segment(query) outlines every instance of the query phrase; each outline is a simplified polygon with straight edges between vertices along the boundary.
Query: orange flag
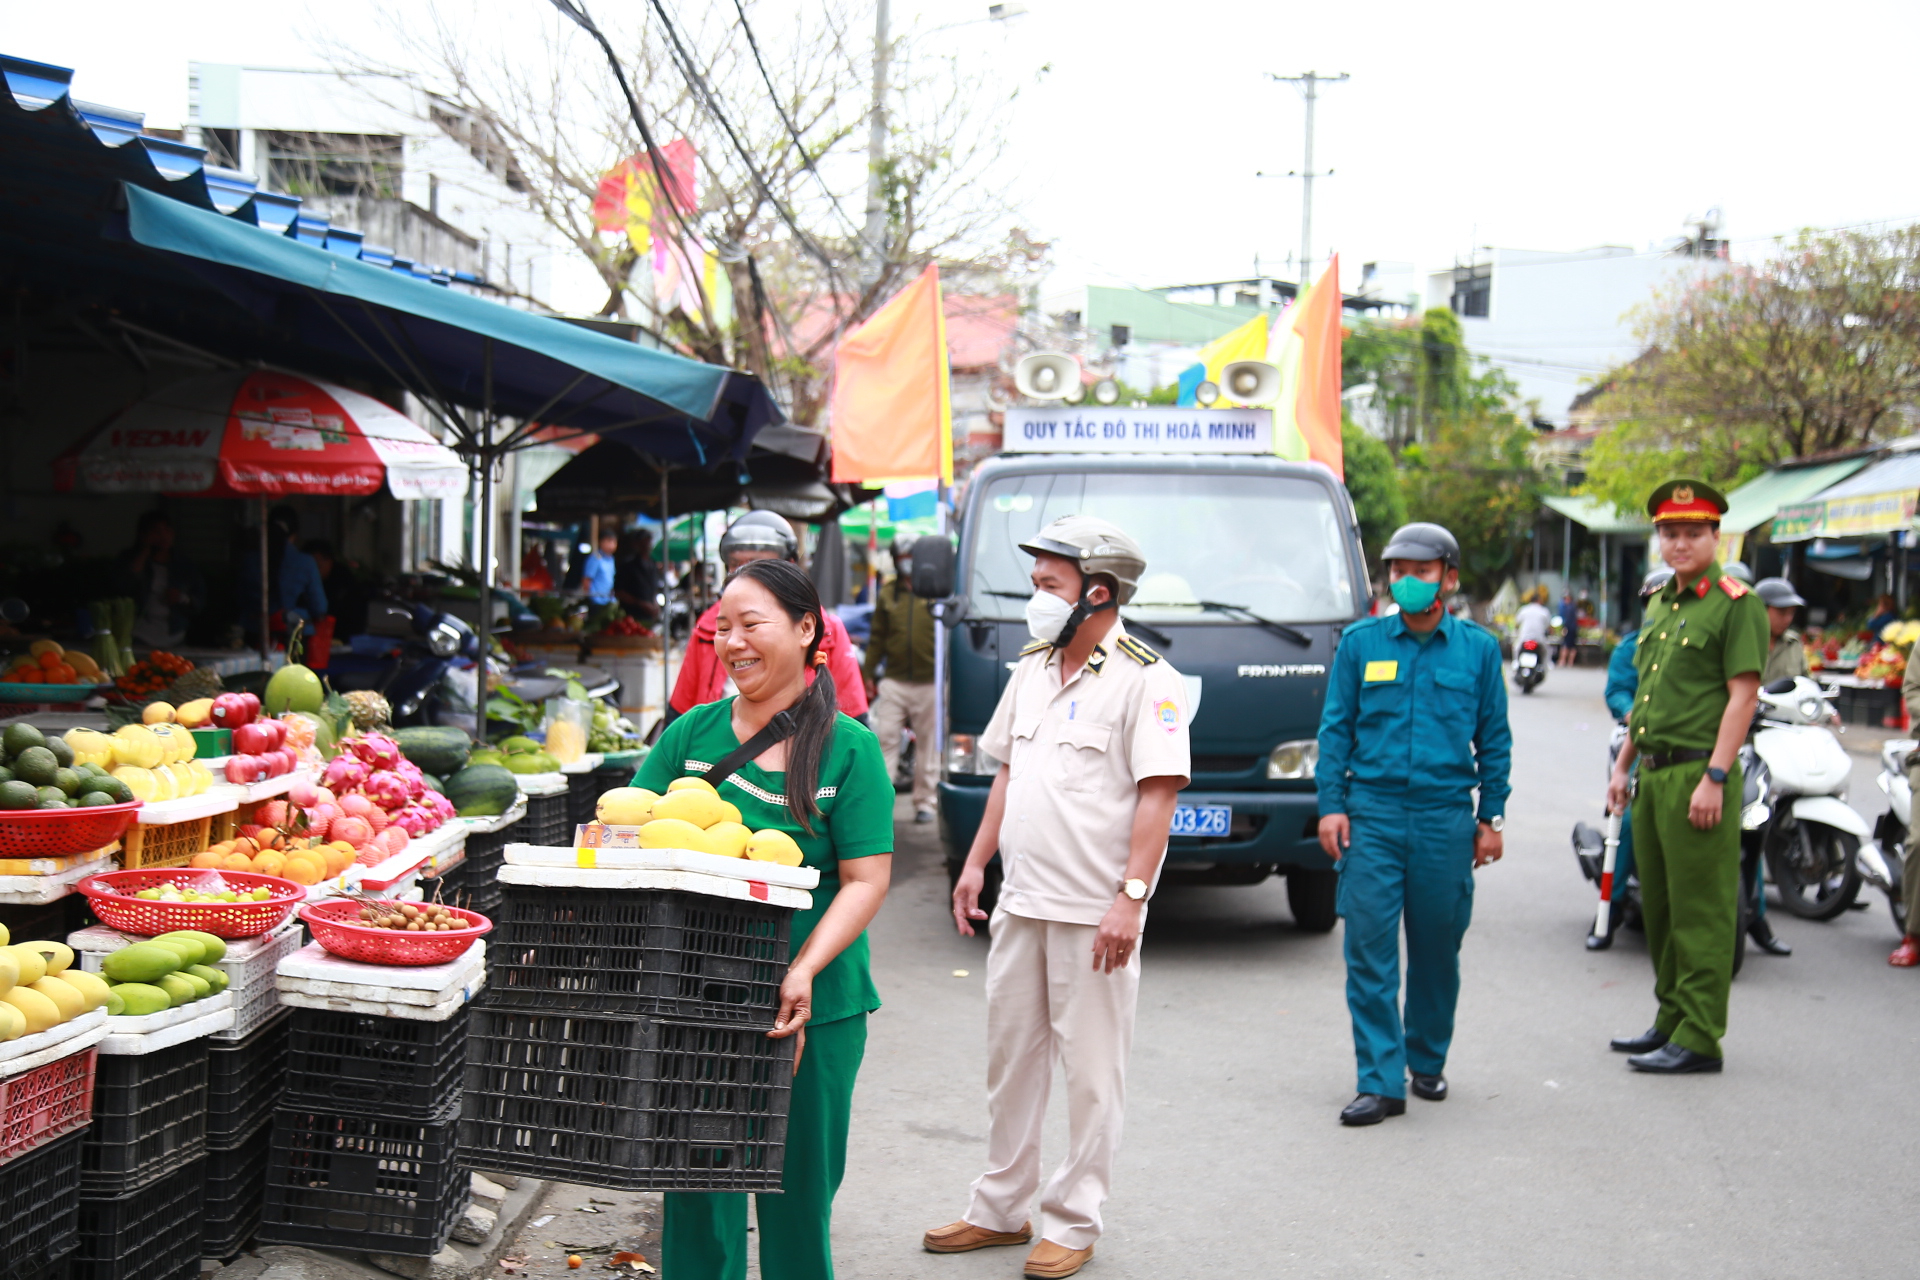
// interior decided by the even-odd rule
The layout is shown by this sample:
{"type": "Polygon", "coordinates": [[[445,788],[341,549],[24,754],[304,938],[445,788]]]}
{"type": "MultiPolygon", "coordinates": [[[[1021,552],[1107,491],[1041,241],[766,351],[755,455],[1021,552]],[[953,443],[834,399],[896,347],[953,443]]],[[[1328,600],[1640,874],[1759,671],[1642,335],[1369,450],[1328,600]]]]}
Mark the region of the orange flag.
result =
{"type": "Polygon", "coordinates": [[[1344,479],[1341,427],[1342,301],[1337,253],[1317,284],[1310,291],[1302,313],[1293,324],[1303,343],[1294,409],[1296,428],[1306,444],[1308,457],[1326,464],[1336,475],[1344,479]]]}
{"type": "Polygon", "coordinates": [[[953,471],[948,355],[937,265],[929,265],[921,276],[844,339],[836,351],[831,427],[834,482],[843,482],[935,477],[950,485],[953,471]]]}

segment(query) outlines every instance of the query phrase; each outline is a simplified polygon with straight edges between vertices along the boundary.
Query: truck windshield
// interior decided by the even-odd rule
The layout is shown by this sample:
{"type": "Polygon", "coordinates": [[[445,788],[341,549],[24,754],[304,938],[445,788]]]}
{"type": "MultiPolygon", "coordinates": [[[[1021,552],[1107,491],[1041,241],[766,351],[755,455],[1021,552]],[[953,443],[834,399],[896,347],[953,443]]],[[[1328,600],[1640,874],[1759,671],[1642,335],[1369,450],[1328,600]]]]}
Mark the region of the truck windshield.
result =
{"type": "Polygon", "coordinates": [[[1141,544],[1148,568],[1124,615],[1154,621],[1253,622],[1202,606],[1202,602],[1232,605],[1278,623],[1345,621],[1355,613],[1346,539],[1336,507],[1324,489],[1309,481],[1274,475],[1104,473],[1019,474],[992,481],[974,510],[970,584],[970,616],[1017,620],[1030,593],[1031,557],[1017,546],[1056,518],[1074,513],[1110,519],[1141,544]]]}

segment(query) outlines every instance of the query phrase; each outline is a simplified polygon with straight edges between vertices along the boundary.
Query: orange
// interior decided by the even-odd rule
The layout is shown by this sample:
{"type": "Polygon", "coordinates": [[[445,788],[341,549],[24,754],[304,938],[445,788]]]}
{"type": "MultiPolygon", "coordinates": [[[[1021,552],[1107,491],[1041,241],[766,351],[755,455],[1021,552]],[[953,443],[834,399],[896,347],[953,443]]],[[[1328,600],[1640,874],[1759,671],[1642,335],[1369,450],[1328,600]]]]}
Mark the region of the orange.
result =
{"type": "Polygon", "coordinates": [[[253,869],[260,873],[271,876],[282,876],[287,859],[284,855],[274,851],[260,853],[253,861],[253,869]]]}
{"type": "Polygon", "coordinates": [[[39,655],[38,660],[39,664],[43,669],[50,670],[55,667],[62,664],[62,657],[60,652],[55,650],[47,650],[39,655]]]}
{"type": "Polygon", "coordinates": [[[302,885],[314,885],[326,878],[327,873],[321,865],[305,855],[300,855],[287,860],[282,872],[283,877],[302,885]]]}
{"type": "Polygon", "coordinates": [[[220,869],[223,865],[225,854],[210,849],[194,855],[188,865],[194,869],[220,869]]]}
{"type": "Polygon", "coordinates": [[[224,857],[220,865],[220,870],[240,872],[250,872],[254,870],[254,864],[251,858],[243,853],[235,852],[224,857]]]}
{"type": "Polygon", "coordinates": [[[356,855],[352,848],[342,849],[335,846],[328,846],[322,851],[325,855],[325,869],[328,876],[340,874],[355,861],[356,855]]]}

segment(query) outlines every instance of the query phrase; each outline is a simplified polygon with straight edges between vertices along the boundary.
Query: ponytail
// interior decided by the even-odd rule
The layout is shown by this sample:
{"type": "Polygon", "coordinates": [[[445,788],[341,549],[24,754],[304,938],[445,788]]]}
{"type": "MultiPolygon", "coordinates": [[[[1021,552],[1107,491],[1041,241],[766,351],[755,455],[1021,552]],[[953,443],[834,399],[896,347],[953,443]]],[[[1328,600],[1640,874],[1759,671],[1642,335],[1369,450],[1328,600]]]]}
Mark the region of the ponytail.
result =
{"type": "Polygon", "coordinates": [[[796,625],[807,616],[813,616],[816,630],[803,663],[815,677],[799,701],[787,709],[796,727],[788,743],[785,785],[787,810],[808,834],[814,834],[813,819],[821,816],[816,797],[820,766],[829,748],[838,716],[837,687],[821,649],[826,633],[824,613],[817,589],[809,577],[795,565],[785,560],[767,559],[749,562],[730,574],[729,581],[748,577],[766,589],[796,625]]]}

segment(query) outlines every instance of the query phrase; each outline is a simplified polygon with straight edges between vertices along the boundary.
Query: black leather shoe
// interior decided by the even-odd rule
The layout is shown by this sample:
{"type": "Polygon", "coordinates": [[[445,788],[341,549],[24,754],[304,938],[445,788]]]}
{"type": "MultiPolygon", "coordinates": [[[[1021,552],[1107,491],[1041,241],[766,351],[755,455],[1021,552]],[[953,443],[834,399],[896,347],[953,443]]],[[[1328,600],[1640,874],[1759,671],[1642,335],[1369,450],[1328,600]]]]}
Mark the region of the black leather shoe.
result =
{"type": "Polygon", "coordinates": [[[1791,946],[1778,938],[1773,932],[1767,919],[1761,918],[1753,921],[1749,926],[1748,935],[1763,951],[1771,955],[1786,957],[1792,954],[1791,946]]]}
{"type": "Polygon", "coordinates": [[[1628,1063],[1634,1070],[1659,1074],[1718,1073],[1723,1069],[1723,1059],[1709,1058],[1669,1041],[1656,1050],[1630,1057],[1628,1063]]]}
{"type": "Polygon", "coordinates": [[[1589,933],[1585,941],[1586,948],[1590,951],[1602,951],[1610,948],[1613,941],[1612,933],[1601,935],[1589,933]]]}
{"type": "Polygon", "coordinates": [[[1412,1092],[1423,1099],[1437,1102],[1446,1100],[1448,1092],[1448,1084],[1443,1074],[1425,1075],[1412,1072],[1410,1084],[1412,1092]]]}
{"type": "Polygon", "coordinates": [[[1632,1054],[1646,1054],[1658,1049],[1668,1043],[1669,1036],[1655,1026],[1635,1037],[1625,1038],[1615,1038],[1610,1041],[1610,1048],[1616,1052],[1632,1054]]]}
{"type": "Polygon", "coordinates": [[[1361,1126],[1377,1124],[1390,1116],[1399,1116],[1405,1114],[1406,1104],[1404,1098],[1392,1098],[1370,1093],[1361,1093],[1341,1111],[1339,1118],[1342,1125],[1361,1126]]]}

